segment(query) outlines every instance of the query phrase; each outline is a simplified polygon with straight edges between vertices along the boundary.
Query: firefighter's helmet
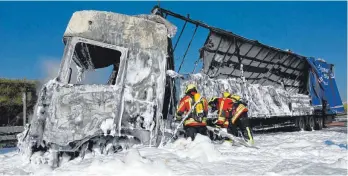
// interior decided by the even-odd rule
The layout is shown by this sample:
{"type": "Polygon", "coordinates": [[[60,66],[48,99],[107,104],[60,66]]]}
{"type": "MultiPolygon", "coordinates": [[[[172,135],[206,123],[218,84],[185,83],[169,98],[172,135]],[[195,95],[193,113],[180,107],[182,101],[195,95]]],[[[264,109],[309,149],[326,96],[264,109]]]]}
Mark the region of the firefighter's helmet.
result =
{"type": "Polygon", "coordinates": [[[239,101],[241,99],[239,95],[234,94],[230,96],[232,97],[231,98],[236,100],[239,101]]]}
{"type": "Polygon", "coordinates": [[[189,84],[186,86],[185,93],[186,94],[187,94],[192,91],[196,91],[197,93],[197,89],[195,85],[193,84],[189,84]]]}
{"type": "Polygon", "coordinates": [[[231,94],[228,92],[223,92],[223,97],[226,98],[230,98],[231,94]]]}

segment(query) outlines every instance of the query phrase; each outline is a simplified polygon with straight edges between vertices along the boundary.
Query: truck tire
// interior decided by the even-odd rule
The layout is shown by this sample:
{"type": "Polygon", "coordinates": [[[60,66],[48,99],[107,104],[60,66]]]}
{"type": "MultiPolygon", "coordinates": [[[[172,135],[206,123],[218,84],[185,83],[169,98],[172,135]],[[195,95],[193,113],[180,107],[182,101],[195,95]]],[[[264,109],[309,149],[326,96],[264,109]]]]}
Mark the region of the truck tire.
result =
{"type": "Polygon", "coordinates": [[[323,126],[324,126],[324,122],[323,117],[319,116],[321,117],[316,117],[315,120],[315,130],[322,130],[323,126]]]}
{"type": "Polygon", "coordinates": [[[323,118],[323,128],[327,128],[326,124],[332,123],[333,121],[333,116],[322,116],[323,118]]]}
{"type": "Polygon", "coordinates": [[[308,116],[310,117],[307,117],[306,123],[307,121],[306,125],[306,129],[309,131],[313,131],[315,127],[315,120],[313,116],[308,116]]]}
{"type": "Polygon", "coordinates": [[[296,119],[296,123],[295,123],[297,130],[302,131],[306,130],[305,129],[306,124],[305,126],[305,121],[304,117],[297,117],[296,119]]]}

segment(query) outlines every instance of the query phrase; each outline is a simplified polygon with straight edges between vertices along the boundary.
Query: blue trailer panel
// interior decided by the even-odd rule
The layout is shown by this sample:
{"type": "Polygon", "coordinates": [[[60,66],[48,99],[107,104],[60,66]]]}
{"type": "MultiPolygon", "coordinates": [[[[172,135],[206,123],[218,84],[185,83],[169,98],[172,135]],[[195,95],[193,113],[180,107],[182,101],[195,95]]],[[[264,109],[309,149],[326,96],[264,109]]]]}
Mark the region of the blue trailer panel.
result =
{"type": "Polygon", "coordinates": [[[312,104],[316,110],[321,110],[326,103],[325,113],[331,115],[344,113],[343,103],[342,102],[336,83],[332,64],[329,64],[323,60],[319,59],[315,59],[311,57],[312,58],[306,58],[310,66],[309,75],[309,82],[308,87],[310,95],[312,98],[312,104]]]}

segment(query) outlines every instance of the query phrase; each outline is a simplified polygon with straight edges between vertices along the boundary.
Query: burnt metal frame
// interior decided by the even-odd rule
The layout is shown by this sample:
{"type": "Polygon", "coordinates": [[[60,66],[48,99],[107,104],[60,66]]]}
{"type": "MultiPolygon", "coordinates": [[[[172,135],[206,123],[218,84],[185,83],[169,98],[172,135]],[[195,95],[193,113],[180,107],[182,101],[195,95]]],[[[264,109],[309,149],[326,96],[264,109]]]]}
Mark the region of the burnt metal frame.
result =
{"type": "MultiPolygon", "coordinates": [[[[210,63],[210,66],[207,68],[210,68],[212,63],[215,58],[220,46],[222,42],[222,38],[220,38],[219,43],[217,47],[215,52],[214,53],[214,57],[213,55],[212,59],[210,63]]],[[[210,70],[208,70],[207,75],[208,75],[210,70]]],[[[226,51],[226,53],[227,53],[227,52],[226,51]]]]}
{"type": "MultiPolygon", "coordinates": [[[[252,45],[249,49],[245,54],[246,57],[255,45],[252,45]]],[[[255,57],[259,55],[259,54],[263,49],[262,47],[255,57]]],[[[253,61],[255,60],[251,60],[250,65],[253,61]]],[[[242,64],[242,62],[239,63],[242,64]]],[[[244,68],[243,69],[244,71],[244,68]]]]}
{"type": "MultiPolygon", "coordinates": [[[[295,88],[295,84],[293,83],[297,83],[296,82],[301,75],[302,77],[302,73],[298,75],[292,83],[288,85],[284,83],[284,87],[287,88],[285,87],[289,87],[291,88],[286,91],[292,92],[295,88]]],[[[300,87],[300,84],[297,86],[300,87]]]]}
{"type": "Polygon", "coordinates": [[[231,41],[228,48],[227,48],[226,52],[223,57],[222,62],[221,61],[217,70],[214,74],[215,77],[216,75],[220,69],[222,65],[225,61],[225,59],[227,55],[227,54],[229,51],[233,43],[231,41]]]}
{"type": "MultiPolygon", "coordinates": [[[[288,55],[281,64],[277,63],[276,66],[277,64],[278,68],[285,63],[286,60],[290,58],[289,57],[288,55]]],[[[292,62],[296,60],[296,57],[293,57],[289,59],[293,59],[292,62]]],[[[266,79],[260,84],[263,85],[267,80],[266,79]]],[[[271,77],[271,75],[273,75],[272,71],[269,77],[271,77]]],[[[282,78],[280,78],[275,82],[277,82],[282,78]]],[[[288,69],[287,67],[286,70],[284,72],[288,69]]],[[[271,68],[270,70],[272,70],[271,68]]],[[[274,69],[274,66],[273,67],[274,69]]]]}
{"type": "MultiPolygon", "coordinates": [[[[302,72],[300,73],[299,73],[297,77],[293,80],[289,87],[293,87],[292,86],[297,79],[301,76],[302,76],[303,72],[302,72]]],[[[297,67],[304,61],[300,61],[296,66],[297,67]]],[[[293,70],[290,74],[290,75],[294,73],[296,70],[293,70]]],[[[291,77],[288,77],[289,80],[291,80],[289,78],[291,77]]],[[[290,82],[291,81],[289,81],[289,82],[290,82]]]]}
{"type": "MultiPolygon", "coordinates": [[[[257,58],[257,57],[261,52],[264,48],[261,48],[259,51],[254,57],[257,58]]],[[[271,50],[268,50],[268,52],[266,56],[263,58],[267,58],[267,57],[271,50]]],[[[249,64],[249,65],[245,67],[247,67],[251,65],[251,62],[252,64],[254,60],[252,60],[249,64]]],[[[254,73],[254,72],[247,78],[248,79],[252,78],[251,77],[254,73]]],[[[251,51],[251,47],[250,50],[244,55],[246,55],[251,51]]]]}
{"type": "MultiPolygon", "coordinates": [[[[296,57],[292,57],[294,58],[290,58],[293,59],[290,61],[292,62],[288,64],[290,65],[293,64],[296,60],[297,62],[296,57]]],[[[286,72],[289,68],[286,68],[284,71],[285,74],[286,72]]],[[[280,78],[276,81],[278,81],[282,78],[280,78]]],[[[283,65],[285,62],[284,60],[283,65]]],[[[278,66],[281,67],[281,65],[278,66]]],[[[300,60],[300,62],[301,62],[301,61],[300,60]]],[[[295,70],[294,69],[294,71],[295,71],[295,70]]]]}
{"type": "MultiPolygon", "coordinates": [[[[239,46],[236,42],[235,45],[236,43],[236,49],[234,53],[238,53],[236,54],[237,58],[238,56],[239,68],[241,63],[240,52],[240,47],[245,43],[241,43],[239,46]]],[[[229,74],[229,76],[233,76],[231,75],[233,74],[235,70],[238,66],[234,66],[234,67],[233,71],[229,74]]],[[[236,55],[234,54],[232,54],[230,58],[233,58],[231,57],[236,55]]]]}
{"type": "MultiPolygon", "coordinates": [[[[267,64],[271,63],[272,62],[268,61],[257,59],[256,58],[244,55],[237,54],[233,53],[226,53],[227,54],[225,55],[234,56],[241,56],[246,59],[251,60],[258,61],[256,62],[261,62],[267,64]]],[[[205,51],[211,52],[215,52],[216,51],[204,48],[205,51]]],[[[225,54],[224,52],[218,51],[216,52],[222,55],[223,54],[225,54]]],[[[242,43],[239,47],[243,46],[241,45],[246,43],[244,43],[242,43]]],[[[285,66],[283,67],[287,67],[289,66],[285,66]]]]}
{"type": "MultiPolygon", "coordinates": [[[[300,79],[300,75],[301,77],[304,73],[305,75],[305,72],[301,72],[303,73],[300,73],[297,77],[291,84],[292,85],[288,87],[293,87],[289,89],[290,92],[294,89],[295,85],[294,85],[296,82],[299,77],[300,79]]],[[[302,70],[304,71],[306,69],[305,65],[304,67],[302,70]]],[[[302,60],[301,63],[300,61],[298,65],[303,62],[302,60]]],[[[291,73],[292,75],[295,70],[291,73]]],[[[299,86],[297,87],[300,87],[300,83],[299,86]]],[[[305,64],[305,62],[303,63],[305,64]]],[[[301,85],[303,85],[302,83],[301,85]]]]}
{"type": "MultiPolygon", "coordinates": [[[[238,46],[237,42],[238,42],[234,36],[233,39],[233,43],[234,43],[236,47],[235,46],[235,51],[231,54],[228,53],[228,50],[225,54],[230,56],[228,60],[229,60],[233,57],[231,56],[234,56],[237,51],[239,52],[239,47],[241,46],[238,46]]],[[[216,72],[215,75],[217,74],[216,72]]],[[[209,39],[209,36],[208,37],[209,39]]],[[[234,68],[235,70],[235,67],[234,68]]]]}
{"type": "MultiPolygon", "coordinates": [[[[231,56],[230,55],[230,59],[233,58],[231,57],[236,55],[234,53],[237,53],[238,60],[239,64],[239,68],[240,66],[241,61],[239,51],[240,53],[240,47],[245,43],[243,43],[240,45],[237,44],[237,42],[235,42],[236,48],[234,52],[231,56]]],[[[232,71],[229,75],[231,78],[232,76],[232,75],[235,70],[238,66],[234,66],[234,67],[232,71]]],[[[236,39],[235,41],[237,41],[236,39]]]]}
{"type": "MultiPolygon", "coordinates": [[[[272,62],[276,57],[277,56],[278,56],[280,60],[280,55],[279,54],[281,53],[277,52],[275,54],[270,61],[270,62],[271,63],[267,63],[267,65],[263,68],[267,68],[269,64],[274,62],[272,62]]],[[[259,77],[262,73],[260,73],[255,77],[259,77]]],[[[259,67],[260,66],[262,62],[261,61],[257,67],[259,67]]],[[[253,82],[250,83],[253,84],[255,80],[254,79],[253,82]]]]}
{"type": "MultiPolygon", "coordinates": [[[[271,52],[273,50],[268,50],[268,51],[265,57],[264,56],[265,60],[271,52]]],[[[254,73],[254,71],[249,77],[249,78],[246,79],[251,79],[251,78],[254,73]]],[[[260,65],[261,65],[262,62],[261,61],[257,67],[260,65]]],[[[260,74],[255,78],[259,78],[257,77],[262,73],[258,73],[260,74]]],[[[255,56],[256,57],[257,57],[259,53],[255,56]]],[[[266,67],[265,67],[266,69],[268,68],[266,67]]],[[[250,64],[252,63],[251,61],[250,64]]],[[[261,48],[261,50],[262,50],[262,49],[261,48]]],[[[254,81],[254,80],[253,79],[253,81],[254,81]]]]}
{"type": "Polygon", "coordinates": [[[192,74],[193,74],[197,66],[200,59],[199,57],[194,63],[194,67],[191,73],[192,74]]]}
{"type": "MultiPolygon", "coordinates": [[[[280,49],[265,45],[261,43],[256,40],[251,40],[235,34],[231,32],[218,28],[210,26],[202,22],[195,20],[189,18],[189,16],[187,17],[181,15],[168,10],[160,7],[157,5],[153,7],[152,11],[157,10],[162,16],[163,17],[167,17],[168,15],[182,20],[186,23],[188,22],[197,26],[195,27],[202,27],[214,32],[219,34],[228,38],[234,38],[237,40],[245,41],[245,43],[249,43],[250,44],[259,46],[263,48],[266,48],[270,50],[273,50],[280,53],[286,54],[290,54],[300,59],[304,59],[305,57],[294,53],[290,53],[286,51],[280,49]]],[[[178,38],[177,42],[179,42],[180,38],[178,38]]],[[[238,54],[239,59],[240,59],[240,55],[238,54]]],[[[253,57],[249,59],[253,60],[253,57]]]]}
{"type": "Polygon", "coordinates": [[[187,48],[185,52],[179,67],[178,71],[179,73],[184,62],[184,60],[190,48],[192,42],[197,31],[198,27],[198,25],[196,25],[195,29],[192,36],[187,48]]]}
{"type": "Polygon", "coordinates": [[[204,47],[199,50],[200,51],[200,55],[197,60],[196,60],[194,64],[195,64],[194,67],[194,68],[191,73],[192,75],[196,69],[197,66],[199,61],[202,61],[201,57],[200,59],[202,53],[201,52],[205,46],[206,46],[209,40],[209,35],[208,35],[203,46],[204,47]]]}
{"type": "MultiPolygon", "coordinates": [[[[292,59],[290,64],[289,64],[290,66],[293,62],[294,64],[294,61],[297,61],[297,58],[295,57],[293,57],[289,59],[292,59]]],[[[278,82],[282,79],[284,78],[280,77],[275,81],[278,82]]],[[[288,57],[281,63],[284,64],[285,62],[289,57],[288,57]]],[[[286,68],[284,71],[285,74],[286,72],[289,68],[286,68]]],[[[302,63],[301,59],[300,61],[297,65],[296,67],[301,63],[302,63]]],[[[278,64],[278,69],[281,65],[282,64],[278,64]]],[[[290,74],[293,74],[295,70],[293,68],[293,72],[290,74]]],[[[268,80],[266,80],[264,81],[262,82],[264,83],[260,83],[263,84],[265,83],[263,82],[265,82],[268,80]]],[[[270,76],[274,74],[272,72],[270,76]]],[[[284,85],[285,87],[285,84],[284,85]]]]}
{"type": "MultiPolygon", "coordinates": [[[[174,97],[176,93],[175,82],[174,78],[169,77],[169,83],[170,95],[170,99],[168,105],[167,112],[168,113],[163,115],[163,118],[168,119],[170,112],[174,117],[175,113],[175,109],[174,109],[177,102],[176,98],[174,97]]],[[[168,40],[168,55],[169,53],[167,60],[167,69],[175,69],[174,58],[174,51],[176,47],[176,45],[173,50],[172,40],[169,37],[168,40]]],[[[170,120],[170,128],[174,119],[172,117],[170,120]]],[[[168,15],[166,13],[164,16],[165,20],[166,19],[168,15]]],[[[186,22],[184,26],[185,29],[186,22]]],[[[180,33],[179,39],[180,38],[181,34],[180,33]]],[[[177,46],[177,44],[179,40],[178,40],[176,44],[177,46]]],[[[182,33],[184,29],[182,29],[182,33]]],[[[164,109],[166,107],[162,108],[164,109]]],[[[161,111],[164,112],[163,110],[161,111]]]]}
{"type": "MultiPolygon", "coordinates": [[[[265,45],[261,43],[256,40],[251,40],[235,34],[231,32],[218,28],[210,26],[202,22],[188,18],[176,13],[170,11],[160,7],[156,5],[153,9],[156,9],[160,11],[161,13],[169,15],[191,23],[197,25],[215,32],[226,36],[229,37],[236,37],[237,39],[244,40],[250,43],[257,44],[263,47],[285,53],[289,53],[289,52],[276,48],[269,46],[265,45]]],[[[301,57],[303,58],[305,57],[294,53],[290,53],[297,56],[301,58],[301,57]]]]}
{"type": "MultiPolygon", "coordinates": [[[[179,42],[184,30],[185,30],[186,24],[187,26],[187,22],[186,20],[182,28],[178,38],[174,46],[173,52],[174,52],[177,46],[177,45],[179,42]]],[[[188,16],[189,18],[189,15],[188,16]]]]}

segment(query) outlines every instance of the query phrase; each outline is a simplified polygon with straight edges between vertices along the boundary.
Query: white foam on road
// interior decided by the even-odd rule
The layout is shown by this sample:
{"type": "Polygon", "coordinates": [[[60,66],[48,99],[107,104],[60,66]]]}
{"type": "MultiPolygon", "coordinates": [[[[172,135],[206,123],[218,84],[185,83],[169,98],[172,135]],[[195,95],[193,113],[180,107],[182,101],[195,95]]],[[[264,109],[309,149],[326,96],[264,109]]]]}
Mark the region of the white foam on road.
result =
{"type": "Polygon", "coordinates": [[[184,139],[184,138],[176,140],[173,144],[166,146],[166,150],[167,149],[178,155],[179,157],[184,158],[188,158],[201,162],[212,162],[221,159],[221,154],[215,147],[209,138],[205,136],[198,134],[193,142],[190,138],[184,139]]]}
{"type": "Polygon", "coordinates": [[[29,164],[25,162],[20,155],[15,152],[0,155],[0,174],[9,175],[109,175],[313,175],[347,175],[347,150],[336,145],[326,145],[324,141],[329,140],[333,141],[337,144],[347,144],[347,134],[345,130],[336,130],[339,128],[331,128],[320,131],[306,132],[271,133],[265,134],[255,135],[255,141],[259,149],[232,146],[227,143],[221,145],[212,143],[206,136],[197,135],[195,142],[188,139],[180,139],[162,148],[147,148],[143,147],[111,155],[92,154],[90,153],[86,155],[85,159],[76,159],[71,161],[65,160],[60,167],[56,169],[52,169],[40,161],[39,155],[33,158],[33,162],[29,164]]]}

